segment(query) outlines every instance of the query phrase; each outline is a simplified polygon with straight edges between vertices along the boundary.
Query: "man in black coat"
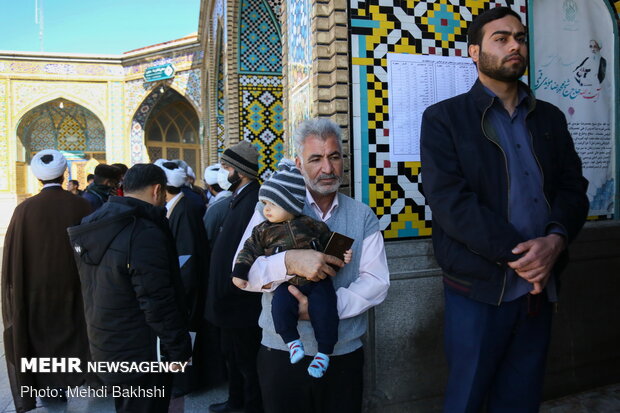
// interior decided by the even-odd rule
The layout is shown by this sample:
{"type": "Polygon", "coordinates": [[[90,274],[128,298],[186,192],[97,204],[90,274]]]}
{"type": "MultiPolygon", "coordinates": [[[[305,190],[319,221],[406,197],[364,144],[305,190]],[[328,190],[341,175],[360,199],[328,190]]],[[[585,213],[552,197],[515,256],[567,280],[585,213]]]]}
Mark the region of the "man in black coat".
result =
{"type": "Polygon", "coordinates": [[[205,229],[202,223],[201,211],[185,194],[181,189],[185,184],[187,175],[185,170],[175,162],[163,160],[157,164],[166,174],[167,179],[166,194],[166,202],[167,216],[179,259],[180,273],[184,288],[185,300],[189,313],[189,326],[191,334],[195,334],[192,362],[185,374],[174,376],[173,397],[177,397],[199,389],[205,384],[216,384],[224,379],[224,362],[220,352],[219,335],[216,328],[205,321],[203,315],[206,295],[209,255],[209,248],[205,229]]]}
{"type": "MultiPolygon", "coordinates": [[[[93,360],[97,362],[146,362],[157,361],[157,338],[159,338],[162,361],[185,362],[191,357],[191,344],[187,326],[187,309],[184,303],[183,288],[179,273],[178,258],[164,210],[166,175],[159,167],[149,164],[138,164],[129,169],[124,180],[125,197],[114,196],[97,211],[83,219],[81,225],[69,228],[71,244],[75,252],[81,281],[89,343],[93,360]]],[[[118,385],[125,389],[162,389],[151,397],[115,397],[116,412],[167,413],[172,379],[169,373],[131,373],[97,373],[106,384],[118,385]]]]}
{"type": "Polygon", "coordinates": [[[229,375],[229,397],[227,401],[210,406],[210,411],[215,413],[241,411],[251,413],[263,411],[262,402],[256,367],[256,357],[260,345],[261,331],[258,325],[258,318],[261,308],[261,295],[243,291],[234,286],[231,277],[233,259],[238,245],[247,225],[252,217],[258,198],[259,183],[257,182],[258,164],[258,152],[249,142],[242,141],[223,152],[220,172],[225,179],[220,179],[222,188],[233,192],[228,212],[219,230],[219,235],[212,247],[205,314],[208,321],[221,328],[222,350],[226,358],[229,375]]]}

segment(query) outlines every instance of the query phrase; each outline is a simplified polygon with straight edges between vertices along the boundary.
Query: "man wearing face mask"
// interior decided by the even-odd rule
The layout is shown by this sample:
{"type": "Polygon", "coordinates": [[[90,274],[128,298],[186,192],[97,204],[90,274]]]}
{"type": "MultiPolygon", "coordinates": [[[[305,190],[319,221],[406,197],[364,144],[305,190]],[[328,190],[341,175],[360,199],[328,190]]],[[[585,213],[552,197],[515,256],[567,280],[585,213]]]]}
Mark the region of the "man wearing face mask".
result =
{"type": "Polygon", "coordinates": [[[229,395],[227,401],[209,406],[211,412],[227,412],[244,411],[250,413],[263,411],[262,402],[256,367],[256,358],[260,345],[261,331],[258,325],[258,318],[261,308],[260,295],[243,291],[234,286],[231,277],[233,258],[243,233],[253,214],[258,198],[259,184],[257,180],[258,168],[258,152],[248,141],[241,142],[225,150],[221,158],[221,168],[218,174],[218,184],[222,189],[231,191],[233,195],[223,203],[228,204],[228,211],[219,229],[217,237],[212,245],[205,315],[207,320],[221,329],[221,349],[227,361],[229,384],[229,395]]]}
{"type": "Polygon", "coordinates": [[[207,186],[207,193],[212,195],[210,200],[207,206],[207,210],[203,217],[203,221],[207,235],[207,239],[211,245],[214,243],[218,232],[229,208],[231,192],[222,188],[218,182],[222,182],[226,187],[230,186],[228,179],[228,171],[224,170],[218,162],[217,164],[211,165],[205,169],[204,179],[207,186]]]}

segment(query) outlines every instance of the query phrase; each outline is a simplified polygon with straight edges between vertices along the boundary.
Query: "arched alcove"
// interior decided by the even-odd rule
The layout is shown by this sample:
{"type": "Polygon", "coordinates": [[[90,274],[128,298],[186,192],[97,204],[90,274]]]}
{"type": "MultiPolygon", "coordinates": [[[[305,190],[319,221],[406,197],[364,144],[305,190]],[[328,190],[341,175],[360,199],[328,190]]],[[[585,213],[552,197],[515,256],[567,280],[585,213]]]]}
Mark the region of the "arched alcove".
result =
{"type": "Polygon", "coordinates": [[[33,108],[24,114],[19,121],[16,132],[17,139],[16,170],[16,194],[23,194],[35,193],[39,184],[33,176],[28,174],[28,166],[33,155],[44,149],[55,149],[63,152],[70,162],[69,175],[72,179],[79,179],[83,185],[86,181],[83,168],[88,160],[95,159],[99,162],[105,162],[106,158],[105,145],[105,129],[103,124],[95,114],[83,106],[65,98],[56,98],[33,108]]]}
{"type": "Polygon", "coordinates": [[[63,98],[59,98],[38,106],[30,110],[20,119],[17,130],[18,144],[17,161],[27,163],[35,152],[45,149],[54,149],[76,153],[87,158],[95,158],[99,160],[105,160],[105,130],[101,121],[91,111],[76,103],[63,98]]]}
{"type": "Polygon", "coordinates": [[[198,178],[202,175],[200,161],[199,118],[194,108],[186,99],[173,89],[168,89],[154,106],[146,121],[145,128],[145,143],[149,157],[152,162],[160,158],[171,159],[181,159],[188,163],[196,173],[198,178]]]}

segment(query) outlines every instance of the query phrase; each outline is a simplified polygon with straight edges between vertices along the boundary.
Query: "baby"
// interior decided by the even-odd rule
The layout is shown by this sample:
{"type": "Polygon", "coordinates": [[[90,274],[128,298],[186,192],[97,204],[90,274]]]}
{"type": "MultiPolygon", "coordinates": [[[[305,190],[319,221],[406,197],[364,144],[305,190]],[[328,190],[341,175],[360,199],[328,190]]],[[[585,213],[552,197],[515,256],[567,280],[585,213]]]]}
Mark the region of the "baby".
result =
{"type": "MultiPolygon", "coordinates": [[[[247,284],[248,273],[255,259],[261,256],[267,256],[291,249],[312,249],[323,251],[332,233],[326,224],[301,214],[303,208],[306,193],[304,180],[299,170],[289,163],[281,163],[278,170],[259,189],[259,200],[264,203],[263,214],[266,220],[254,228],[252,234],[245,243],[236,260],[232,275],[232,281],[238,288],[244,288],[247,284]]],[[[272,301],[272,315],[276,332],[281,336],[289,349],[290,360],[293,364],[299,362],[305,355],[304,348],[297,330],[299,311],[299,302],[288,290],[289,285],[295,285],[308,299],[308,308],[310,319],[318,345],[318,351],[308,368],[308,373],[315,378],[321,378],[325,373],[329,364],[329,356],[333,351],[338,338],[338,326],[337,297],[330,277],[315,283],[299,276],[295,276],[288,281],[278,286],[274,293],[272,301]]],[[[345,264],[351,261],[353,250],[347,250],[343,258],[345,264]]]]}

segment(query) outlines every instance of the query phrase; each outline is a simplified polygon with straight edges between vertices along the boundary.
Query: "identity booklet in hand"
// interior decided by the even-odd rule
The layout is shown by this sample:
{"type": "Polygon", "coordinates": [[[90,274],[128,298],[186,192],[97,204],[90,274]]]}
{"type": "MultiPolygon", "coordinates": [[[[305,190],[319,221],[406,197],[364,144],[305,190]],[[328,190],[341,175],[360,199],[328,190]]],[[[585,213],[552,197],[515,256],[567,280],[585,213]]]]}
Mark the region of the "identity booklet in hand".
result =
{"type": "MultiPolygon", "coordinates": [[[[326,254],[334,256],[342,260],[345,252],[350,249],[354,242],[354,239],[348,237],[342,234],[335,232],[333,232],[323,252],[326,254]]],[[[331,265],[337,272],[340,268],[334,265],[331,265]]]]}

